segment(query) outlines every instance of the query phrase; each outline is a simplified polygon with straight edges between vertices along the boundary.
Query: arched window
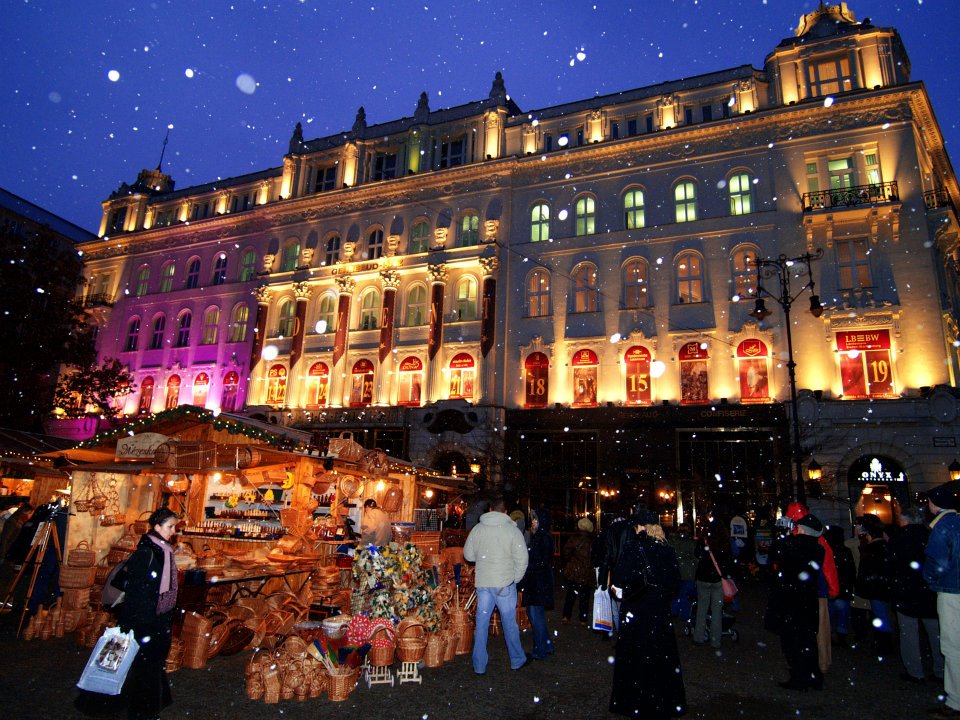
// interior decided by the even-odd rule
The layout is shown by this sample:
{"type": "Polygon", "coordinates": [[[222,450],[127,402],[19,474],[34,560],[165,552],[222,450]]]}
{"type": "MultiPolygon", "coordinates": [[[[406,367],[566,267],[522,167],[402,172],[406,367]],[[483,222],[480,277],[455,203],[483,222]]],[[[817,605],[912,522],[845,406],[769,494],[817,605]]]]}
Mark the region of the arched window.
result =
{"type": "Polygon", "coordinates": [[[124,348],[125,351],[132,352],[137,350],[141,322],[139,317],[133,317],[128,323],[124,348]]]}
{"type": "Polygon", "coordinates": [[[595,221],[596,217],[595,200],[592,196],[584,196],[577,199],[575,206],[575,232],[576,236],[581,236],[590,235],[595,233],[595,221]]]}
{"type": "Polygon", "coordinates": [[[200,269],[200,258],[194,258],[189,261],[187,268],[187,272],[185,288],[188,289],[194,289],[199,287],[200,269]]]}
{"type": "Polygon", "coordinates": [[[177,375],[173,375],[167,380],[166,389],[166,393],[164,405],[164,409],[169,410],[175,408],[179,405],[179,395],[181,383],[181,378],[177,375]]]}
{"type": "Polygon", "coordinates": [[[576,351],[571,361],[573,372],[573,386],[574,394],[573,407],[591,407],[597,405],[598,372],[599,361],[598,357],[594,351],[587,349],[576,351]]]}
{"type": "Polygon", "coordinates": [[[211,280],[211,284],[216,286],[225,284],[227,268],[228,261],[226,253],[221,253],[216,256],[214,269],[211,280]]]}
{"type": "Polygon", "coordinates": [[[150,268],[148,265],[144,265],[139,270],[137,278],[136,290],[135,293],[136,297],[141,297],[147,294],[149,290],[150,268]]]}
{"type": "Polygon", "coordinates": [[[526,313],[528,317],[541,317],[549,315],[552,308],[551,304],[550,273],[545,269],[538,268],[528,273],[526,285],[526,313]]]}
{"type": "Polygon", "coordinates": [[[637,229],[645,227],[645,203],[644,192],[639,189],[631,189],[626,192],[623,199],[625,223],[624,227],[627,229],[637,229]]]}
{"type": "Polygon", "coordinates": [[[732,278],[734,297],[741,299],[748,299],[756,296],[758,283],[758,276],[756,263],[758,252],[756,247],[745,245],[735,249],[731,256],[732,278]]]}
{"type": "Polygon", "coordinates": [[[405,314],[405,326],[417,326],[426,325],[428,318],[428,312],[427,291],[425,286],[418,284],[410,287],[407,293],[406,309],[405,314]]]}
{"type": "Polygon", "coordinates": [[[545,203],[540,203],[533,206],[531,210],[531,242],[546,242],[550,236],[550,207],[545,203]]]}
{"type": "Polygon", "coordinates": [[[430,232],[430,225],[425,221],[419,221],[413,225],[411,230],[408,250],[408,254],[418,254],[428,251],[430,232]]]}
{"type": "Polygon", "coordinates": [[[626,400],[628,405],[651,405],[650,365],[652,356],[648,349],[642,346],[634,346],[625,351],[624,358],[626,393],[626,400]]]}
{"type": "Polygon", "coordinates": [[[677,256],[675,261],[676,295],[678,303],[698,303],[703,301],[703,283],[701,257],[698,253],[691,251],[684,251],[677,256]]]}
{"type": "Polygon", "coordinates": [[[465,276],[458,281],[456,288],[456,312],[458,321],[469,321],[477,319],[477,280],[471,276],[465,276]]]}
{"type": "Polygon", "coordinates": [[[184,311],[179,315],[178,320],[177,337],[175,347],[187,347],[190,343],[190,332],[192,320],[192,313],[189,311],[184,311]]]}
{"type": "Polygon", "coordinates": [[[706,404],[709,400],[707,367],[708,351],[705,343],[691,341],[682,346],[678,354],[678,358],[680,365],[681,399],[681,405],[706,404]]]}
{"type": "Polygon", "coordinates": [[[230,371],[224,377],[221,398],[221,411],[231,412],[237,409],[237,399],[239,380],[238,372],[230,371]]]}
{"type": "Polygon", "coordinates": [[[162,349],[165,329],[165,315],[160,314],[154,317],[152,325],[150,349],[155,350],[162,349]]]}
{"type": "Polygon", "coordinates": [[[573,313],[595,312],[599,310],[597,279],[597,271],[595,266],[589,263],[584,263],[577,267],[573,272],[574,294],[573,313]]]}
{"type": "Polygon", "coordinates": [[[267,404],[277,406],[284,405],[287,380],[287,370],[283,365],[277,364],[269,368],[267,375],[267,404]]]}
{"type": "Polygon", "coordinates": [[[768,369],[769,351],[765,343],[757,339],[747,339],[738,344],[736,353],[738,364],[738,368],[741,402],[767,402],[770,398],[768,376],[768,369]]]}
{"type": "Polygon", "coordinates": [[[457,247],[464,247],[475,246],[479,244],[479,217],[474,213],[469,213],[462,216],[458,228],[457,247]]]}
{"type": "Polygon", "coordinates": [[[281,272],[288,272],[296,270],[299,265],[300,259],[300,244],[298,240],[294,240],[285,246],[282,259],[281,268],[281,272]]]}
{"type": "Polygon", "coordinates": [[[676,216],[676,222],[680,223],[693,221],[697,220],[697,188],[695,183],[691,181],[680,181],[674,187],[675,208],[676,216]]]}
{"type": "Polygon", "coordinates": [[[318,334],[324,334],[333,332],[335,328],[336,300],[335,296],[329,292],[320,297],[318,303],[317,322],[314,328],[318,334]]]}
{"type": "Polygon", "coordinates": [[[341,248],[341,239],[339,235],[332,235],[326,242],[325,249],[324,266],[332,266],[338,262],[341,248]]]}
{"type": "Polygon", "coordinates": [[[384,248],[384,234],[382,229],[375,229],[368,234],[368,259],[372,260],[381,258],[383,256],[384,248]]]}
{"type": "Polygon", "coordinates": [[[728,180],[728,184],[731,215],[740,215],[749,214],[753,211],[752,194],[752,183],[750,175],[745,172],[739,172],[732,175],[728,180]]]}
{"type": "Polygon", "coordinates": [[[457,353],[450,362],[450,376],[449,399],[472,399],[474,394],[475,378],[475,360],[469,353],[457,353]]]}
{"type": "Polygon", "coordinates": [[[143,379],[140,384],[140,394],[138,402],[138,413],[149,413],[151,410],[155,383],[153,377],[149,376],[143,379]]]}
{"type": "Polygon", "coordinates": [[[360,359],[353,365],[351,376],[351,384],[350,403],[351,407],[358,407],[369,406],[372,402],[373,396],[374,374],[374,367],[372,362],[365,359],[360,359]]]}
{"type": "Polygon", "coordinates": [[[380,316],[381,305],[380,292],[374,288],[369,288],[361,295],[360,313],[358,329],[363,330],[377,329],[380,316]]]}
{"type": "Polygon", "coordinates": [[[278,320],[278,328],[277,332],[280,337],[292,337],[295,327],[295,315],[296,311],[295,302],[289,298],[281,301],[279,305],[278,320]]]}
{"type": "Polygon", "coordinates": [[[207,345],[212,345],[217,343],[220,317],[220,311],[218,307],[209,307],[204,314],[202,344],[207,345]]]}
{"type": "Polygon", "coordinates": [[[324,362],[317,362],[312,365],[308,371],[307,394],[306,402],[308,407],[326,407],[328,403],[329,376],[330,376],[329,368],[324,362]]]}
{"type": "Polygon", "coordinates": [[[255,250],[249,249],[243,252],[241,259],[239,282],[246,282],[254,279],[256,272],[256,267],[257,255],[255,250]]]}
{"type": "Polygon", "coordinates": [[[199,407],[205,407],[210,384],[209,375],[205,372],[199,372],[194,380],[192,404],[199,407]]]}
{"type": "Polygon", "coordinates": [[[423,378],[423,363],[418,357],[408,356],[399,365],[399,382],[398,405],[407,406],[417,406],[421,404],[423,378]]]}
{"type": "Polygon", "coordinates": [[[229,342],[233,343],[244,342],[246,334],[249,315],[249,310],[246,304],[241,303],[234,306],[231,316],[229,342]]]}
{"type": "Polygon", "coordinates": [[[628,309],[637,309],[646,307],[648,303],[648,265],[645,259],[634,258],[627,261],[623,267],[622,276],[623,298],[623,308],[628,309]]]}
{"type": "Polygon", "coordinates": [[[547,356],[539,351],[529,354],[524,362],[525,408],[542,408],[547,407],[549,386],[549,361],[547,356]]]}
{"type": "Polygon", "coordinates": [[[160,293],[172,292],[175,272],[175,263],[171,262],[167,262],[161,269],[161,274],[160,293]]]}

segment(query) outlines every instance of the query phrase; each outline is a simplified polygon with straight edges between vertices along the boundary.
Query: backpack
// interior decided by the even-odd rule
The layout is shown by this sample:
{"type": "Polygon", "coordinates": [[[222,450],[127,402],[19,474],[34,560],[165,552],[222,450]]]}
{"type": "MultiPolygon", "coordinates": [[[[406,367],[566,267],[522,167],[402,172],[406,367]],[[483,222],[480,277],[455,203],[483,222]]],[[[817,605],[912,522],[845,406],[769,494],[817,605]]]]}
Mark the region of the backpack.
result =
{"type": "MultiPolygon", "coordinates": [[[[124,598],[129,574],[129,570],[127,564],[133,556],[133,553],[124,560],[117,564],[111,569],[106,577],[101,594],[101,602],[104,607],[112,608],[117,606],[123,602],[124,598]]],[[[149,560],[148,569],[153,563],[153,554],[149,552],[149,560]]]]}

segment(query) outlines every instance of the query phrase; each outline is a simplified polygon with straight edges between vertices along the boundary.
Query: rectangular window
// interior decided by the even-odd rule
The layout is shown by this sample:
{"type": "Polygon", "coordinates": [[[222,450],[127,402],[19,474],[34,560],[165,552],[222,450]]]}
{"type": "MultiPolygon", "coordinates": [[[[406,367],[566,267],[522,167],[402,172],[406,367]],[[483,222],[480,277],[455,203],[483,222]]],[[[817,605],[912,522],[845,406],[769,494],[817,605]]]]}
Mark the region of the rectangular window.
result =
{"type": "Polygon", "coordinates": [[[890,397],[895,395],[892,374],[892,363],[889,330],[857,330],[856,331],[838,332],[836,338],[844,397],[852,399],[865,398],[890,397]]]}
{"type": "Polygon", "coordinates": [[[703,122],[712,121],[713,117],[713,109],[712,105],[704,105],[700,108],[703,122]]]}
{"type": "Polygon", "coordinates": [[[685,124],[688,125],[693,124],[693,109],[689,107],[684,108],[685,118],[685,124]]]}
{"type": "Polygon", "coordinates": [[[463,138],[440,142],[439,150],[436,155],[437,159],[437,167],[440,169],[462,165],[464,162],[465,152],[464,154],[465,144],[463,138]]]}
{"type": "Polygon", "coordinates": [[[864,154],[864,161],[866,172],[868,182],[873,185],[878,185],[882,183],[882,181],[878,158],[876,152],[868,152],[864,154]]]}
{"type": "Polygon", "coordinates": [[[627,133],[630,137],[634,136],[638,134],[638,126],[637,119],[629,119],[627,125],[627,133]]]}
{"type": "Polygon", "coordinates": [[[645,117],[646,132],[649,133],[653,132],[653,115],[651,114],[645,117]]]}
{"type": "Polygon", "coordinates": [[[576,145],[581,147],[584,143],[584,132],[582,128],[578,128],[576,131],[576,145]]]}
{"type": "Polygon", "coordinates": [[[373,182],[396,178],[397,157],[397,153],[377,153],[374,159],[373,174],[373,182]]]}
{"type": "Polygon", "coordinates": [[[314,188],[314,193],[329,191],[335,189],[336,181],[336,166],[320,167],[316,168],[316,174],[314,188]]]}
{"type": "Polygon", "coordinates": [[[127,212],[127,207],[122,207],[111,212],[108,220],[107,231],[113,233],[122,232],[124,229],[127,212]]]}
{"type": "Polygon", "coordinates": [[[806,162],[807,186],[808,192],[813,193],[819,192],[820,188],[818,169],[818,166],[816,162],[806,162]]]}
{"type": "Polygon", "coordinates": [[[552,134],[548,133],[544,135],[544,151],[549,152],[553,150],[553,138],[552,134]]]}
{"type": "Polygon", "coordinates": [[[829,176],[830,189],[833,190],[849,188],[854,185],[853,161],[852,157],[845,157],[843,158],[829,159],[827,162],[827,168],[829,176]]]}
{"type": "Polygon", "coordinates": [[[811,95],[815,97],[846,91],[853,89],[849,58],[845,57],[838,57],[808,64],[808,77],[811,95]]]}
{"type": "Polygon", "coordinates": [[[865,288],[872,286],[866,239],[862,238],[836,239],[837,262],[840,284],[840,289],[845,290],[865,288]]]}
{"type": "Polygon", "coordinates": [[[619,139],[619,123],[614,121],[611,125],[611,139],[619,139]]]}

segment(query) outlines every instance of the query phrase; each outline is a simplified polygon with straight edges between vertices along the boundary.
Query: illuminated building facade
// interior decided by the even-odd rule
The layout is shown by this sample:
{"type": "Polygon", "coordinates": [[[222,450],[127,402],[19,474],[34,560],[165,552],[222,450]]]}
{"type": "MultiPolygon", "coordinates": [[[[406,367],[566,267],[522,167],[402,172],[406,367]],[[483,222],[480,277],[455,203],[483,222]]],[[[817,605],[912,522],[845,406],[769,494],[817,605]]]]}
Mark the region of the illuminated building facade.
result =
{"type": "MultiPolygon", "coordinates": [[[[824,251],[811,267],[823,312],[792,316],[803,456],[822,465],[824,486],[844,497],[859,495],[860,469],[877,457],[906,494],[946,480],[946,466],[957,452],[958,186],[924,86],[909,79],[909,61],[896,30],[858,21],[842,2],[803,16],[796,33],[768,54],[762,71],[749,65],[527,112],[508,96],[499,72],[486,100],[434,111],[423,93],[412,117],[369,126],[362,108],[349,132],[306,141],[298,124],[281,167],[179,191],[162,171],[148,171],[105,201],[101,237],[86,248],[90,287],[111,286],[115,301],[100,333],[102,355],[122,357],[137,378],[125,412],[157,411],[183,403],[265,415],[278,422],[331,432],[347,429],[390,452],[430,466],[478,463],[488,479],[537,496],[559,489],[664,488],[755,497],[790,493],[789,416],[784,318],[779,311],[760,321],[751,316],[759,287],[755,259],[824,251]]],[[[809,278],[797,275],[792,286],[801,291],[809,278]]]]}

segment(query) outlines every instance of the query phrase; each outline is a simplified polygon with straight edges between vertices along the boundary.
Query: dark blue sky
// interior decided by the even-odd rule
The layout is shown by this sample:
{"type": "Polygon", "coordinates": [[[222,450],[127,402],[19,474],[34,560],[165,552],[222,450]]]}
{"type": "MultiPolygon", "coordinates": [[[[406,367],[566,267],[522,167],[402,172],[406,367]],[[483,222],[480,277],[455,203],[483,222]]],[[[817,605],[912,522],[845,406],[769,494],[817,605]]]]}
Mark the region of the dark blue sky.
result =
{"type": "MultiPolygon", "coordinates": [[[[421,91],[426,89],[432,110],[485,98],[496,70],[503,71],[508,92],[524,111],[749,63],[758,68],[781,39],[791,36],[801,15],[817,7],[815,0],[512,0],[419,0],[342,0],[182,0],[66,2],[62,0],[6,0],[0,27],[0,186],[95,232],[100,221],[100,202],[124,181],[132,182],[141,168],[156,167],[166,127],[173,126],[163,166],[180,188],[280,165],[295,122],[302,121],[307,139],[350,129],[358,106],[364,105],[369,125],[411,115],[421,91]]],[[[851,0],[856,19],[899,28],[912,62],[912,79],[925,81],[955,164],[960,161],[960,91],[960,27],[955,0],[851,0]]]]}

